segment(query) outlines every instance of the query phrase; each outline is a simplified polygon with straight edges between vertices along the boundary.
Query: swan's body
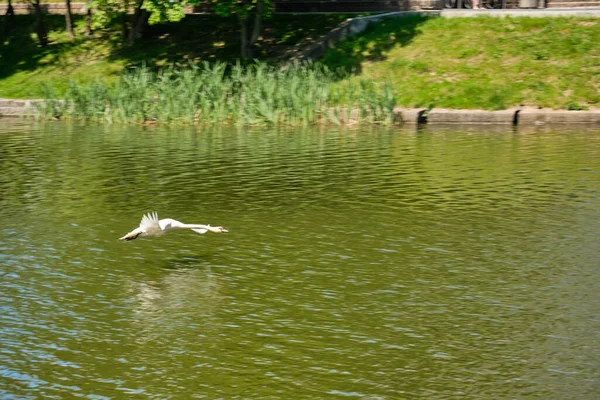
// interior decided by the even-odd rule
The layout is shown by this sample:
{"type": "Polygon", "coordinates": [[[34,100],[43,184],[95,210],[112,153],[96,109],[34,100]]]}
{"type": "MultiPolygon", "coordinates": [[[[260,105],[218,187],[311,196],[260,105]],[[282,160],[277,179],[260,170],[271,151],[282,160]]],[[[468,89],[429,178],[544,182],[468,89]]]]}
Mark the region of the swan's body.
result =
{"type": "Polygon", "coordinates": [[[195,232],[202,234],[208,231],[219,233],[228,232],[228,230],[222,227],[213,227],[209,225],[193,224],[185,224],[170,218],[159,220],[156,212],[150,214],[144,215],[140,223],[140,226],[119,239],[129,241],[135,239],[140,236],[160,236],[174,230],[190,229],[195,232]]]}

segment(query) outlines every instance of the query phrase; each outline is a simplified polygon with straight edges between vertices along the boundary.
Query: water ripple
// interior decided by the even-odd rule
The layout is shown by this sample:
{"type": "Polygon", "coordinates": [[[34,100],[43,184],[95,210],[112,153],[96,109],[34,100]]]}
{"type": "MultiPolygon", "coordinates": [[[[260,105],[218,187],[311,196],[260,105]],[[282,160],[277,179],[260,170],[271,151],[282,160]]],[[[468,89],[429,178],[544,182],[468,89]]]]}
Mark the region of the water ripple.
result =
{"type": "Polygon", "coordinates": [[[110,398],[135,395],[153,398],[284,398],[361,397],[366,399],[417,398],[485,398],[561,397],[594,398],[600,373],[594,354],[598,353],[598,253],[600,166],[598,131],[529,133],[432,130],[319,131],[209,130],[16,123],[2,122],[0,140],[0,211],[4,224],[0,231],[0,333],[1,397],[6,398],[110,398]],[[183,220],[229,227],[229,235],[175,233],[161,238],[122,243],[116,239],[137,225],[143,211],[183,220]]]}

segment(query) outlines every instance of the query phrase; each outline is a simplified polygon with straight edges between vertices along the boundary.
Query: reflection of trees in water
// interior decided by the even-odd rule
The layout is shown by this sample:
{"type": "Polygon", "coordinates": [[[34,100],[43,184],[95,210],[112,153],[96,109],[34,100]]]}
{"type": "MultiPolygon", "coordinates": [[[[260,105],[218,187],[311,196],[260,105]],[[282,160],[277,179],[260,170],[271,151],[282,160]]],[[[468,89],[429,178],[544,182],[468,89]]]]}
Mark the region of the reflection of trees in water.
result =
{"type": "Polygon", "coordinates": [[[131,282],[128,286],[129,295],[135,300],[133,323],[138,331],[138,341],[143,342],[155,340],[171,340],[193,331],[195,335],[200,335],[212,326],[211,321],[221,299],[220,288],[220,283],[217,276],[210,271],[210,267],[187,267],[168,271],[159,281],[131,282]]]}

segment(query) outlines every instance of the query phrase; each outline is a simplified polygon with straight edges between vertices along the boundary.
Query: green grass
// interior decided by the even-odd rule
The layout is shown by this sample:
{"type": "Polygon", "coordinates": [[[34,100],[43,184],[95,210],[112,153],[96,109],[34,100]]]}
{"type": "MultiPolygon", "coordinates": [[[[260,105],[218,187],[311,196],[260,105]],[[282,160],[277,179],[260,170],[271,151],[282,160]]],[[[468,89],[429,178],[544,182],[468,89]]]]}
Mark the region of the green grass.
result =
{"type": "MultiPolygon", "coordinates": [[[[349,81],[357,88],[361,81],[370,81],[380,86],[390,83],[397,104],[409,107],[439,107],[498,110],[521,105],[541,106],[563,109],[583,109],[600,106],[600,20],[580,18],[439,18],[411,17],[389,20],[373,25],[364,33],[348,39],[326,53],[323,62],[332,70],[341,67],[356,73],[349,81]]],[[[63,16],[48,16],[51,45],[44,49],[38,47],[32,32],[33,17],[18,16],[17,28],[9,39],[1,43],[0,60],[0,97],[23,98],[38,98],[42,96],[42,83],[52,86],[56,97],[67,93],[71,80],[85,86],[100,79],[107,85],[118,83],[123,69],[144,64],[155,69],[175,63],[234,62],[239,52],[238,27],[235,20],[207,15],[189,15],[180,23],[150,26],[147,37],[132,47],[122,47],[117,27],[96,32],[91,40],[86,41],[81,38],[82,18],[76,17],[78,39],[72,43],[66,41],[63,16]]],[[[277,15],[265,23],[265,31],[258,45],[257,58],[275,65],[290,53],[325,33],[348,17],[344,15],[277,15]]]]}
{"type": "Polygon", "coordinates": [[[579,18],[495,18],[489,17],[453,19],[416,17],[401,19],[390,19],[380,24],[371,26],[368,31],[359,36],[348,39],[328,52],[323,60],[328,66],[355,69],[360,77],[376,81],[385,79],[392,82],[397,101],[400,105],[418,107],[438,107],[497,110],[520,105],[540,106],[564,109],[580,109],[600,105],[600,20],[579,18]]]}
{"type": "MultiPolygon", "coordinates": [[[[67,40],[63,16],[51,15],[45,17],[50,30],[50,45],[46,48],[39,47],[33,31],[34,17],[18,15],[16,19],[16,27],[9,37],[0,42],[0,97],[15,98],[38,98],[42,96],[41,83],[51,84],[59,94],[66,91],[71,80],[81,83],[93,82],[99,78],[115,82],[125,67],[145,64],[149,66],[164,66],[175,62],[184,64],[188,62],[217,61],[235,62],[239,55],[239,37],[238,24],[235,18],[224,18],[207,15],[189,15],[179,23],[158,24],[149,27],[145,38],[131,47],[123,46],[120,38],[118,26],[95,31],[91,40],[83,40],[83,16],[75,16],[76,34],[77,39],[72,43],[67,40]]],[[[345,15],[292,16],[280,15],[265,21],[263,34],[257,45],[256,58],[262,60],[276,61],[284,57],[286,53],[304,45],[332,29],[349,16],[345,15]]]]}

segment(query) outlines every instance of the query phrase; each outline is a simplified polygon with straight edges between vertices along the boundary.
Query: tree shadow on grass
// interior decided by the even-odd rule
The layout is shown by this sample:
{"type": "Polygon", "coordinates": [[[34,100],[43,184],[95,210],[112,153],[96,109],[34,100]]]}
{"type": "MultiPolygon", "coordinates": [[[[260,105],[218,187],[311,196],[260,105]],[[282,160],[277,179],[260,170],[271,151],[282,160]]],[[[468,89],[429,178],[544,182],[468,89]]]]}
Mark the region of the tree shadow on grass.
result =
{"type": "Polygon", "coordinates": [[[205,15],[189,15],[180,22],[164,23],[147,26],[144,32],[143,37],[131,46],[122,45],[113,48],[108,58],[112,61],[125,61],[126,65],[134,66],[144,64],[151,66],[202,60],[211,61],[227,60],[239,52],[236,42],[235,20],[231,18],[222,18],[205,15]]]}
{"type": "MultiPolygon", "coordinates": [[[[34,32],[35,17],[31,15],[16,15],[14,28],[6,38],[0,42],[0,80],[21,72],[32,72],[42,67],[60,67],[63,76],[82,65],[89,65],[95,60],[101,59],[130,66],[145,65],[152,67],[176,63],[185,64],[189,61],[214,61],[235,62],[240,56],[240,28],[236,17],[227,18],[206,14],[187,15],[182,21],[174,23],[164,23],[148,26],[143,37],[132,46],[126,46],[121,39],[118,21],[105,29],[94,31],[90,39],[83,38],[84,16],[74,15],[76,30],[76,40],[67,41],[64,15],[46,15],[44,17],[49,32],[50,42],[47,47],[40,47],[34,32]]],[[[274,61],[290,47],[300,46],[306,41],[318,37],[332,29],[346,19],[347,15],[325,15],[313,16],[291,15],[276,15],[264,21],[263,32],[257,43],[255,55],[257,60],[274,61]]],[[[4,21],[0,15],[0,26],[4,21]]],[[[94,72],[93,66],[89,71],[94,72]]]]}
{"type": "MultiPolygon", "coordinates": [[[[164,23],[148,26],[144,33],[144,37],[132,46],[115,48],[110,57],[114,60],[126,60],[129,65],[161,65],[175,63],[184,63],[188,61],[220,61],[232,63],[240,59],[240,27],[236,17],[222,17],[206,14],[186,15],[183,21],[172,23],[164,23]]],[[[337,26],[346,19],[348,15],[320,15],[316,16],[288,15],[275,15],[263,21],[263,30],[256,44],[254,58],[263,61],[280,62],[283,54],[292,47],[302,47],[306,42],[319,37],[337,26]]]]}
{"type": "MultiPolygon", "coordinates": [[[[48,48],[41,48],[33,35],[33,26],[35,18],[29,15],[15,15],[15,25],[10,33],[0,41],[0,79],[6,78],[19,71],[31,71],[37,68],[41,59],[43,59],[51,50],[48,48]]],[[[0,26],[3,26],[5,22],[5,17],[0,19],[0,26]]]]}
{"type": "MultiPolygon", "coordinates": [[[[35,16],[31,15],[15,15],[15,26],[11,32],[0,41],[0,80],[7,78],[19,72],[32,72],[42,67],[56,67],[61,69],[63,75],[68,74],[70,70],[80,64],[86,64],[90,62],[90,53],[95,54],[98,58],[103,56],[97,52],[97,47],[100,42],[105,47],[116,47],[120,44],[115,39],[115,35],[108,32],[98,32],[90,41],[83,37],[81,28],[84,22],[83,16],[74,15],[73,19],[76,30],[76,38],[72,41],[67,40],[64,15],[45,15],[44,19],[50,41],[46,47],[41,47],[34,33],[35,16]]],[[[4,21],[0,17],[0,26],[4,21]]]]}
{"type": "Polygon", "coordinates": [[[405,17],[391,17],[378,22],[370,23],[364,32],[347,38],[338,43],[332,48],[328,49],[320,61],[333,70],[343,69],[348,72],[359,73],[362,69],[362,65],[367,62],[382,61],[386,59],[386,52],[397,46],[405,46],[412,42],[415,36],[419,34],[419,26],[426,22],[432,17],[416,15],[405,17]]]}
{"type": "MultiPolygon", "coordinates": [[[[125,46],[120,37],[120,29],[116,23],[109,28],[95,31],[90,39],[85,39],[82,34],[85,16],[74,15],[77,39],[71,42],[66,39],[64,15],[44,15],[51,41],[46,48],[40,47],[33,32],[35,17],[31,15],[15,15],[15,29],[0,44],[0,80],[21,72],[32,72],[44,67],[59,69],[61,77],[68,77],[70,72],[83,65],[90,66],[86,71],[90,78],[103,77],[106,72],[94,70],[94,60],[102,60],[127,66],[145,65],[155,67],[177,63],[184,65],[188,62],[214,61],[236,62],[240,54],[240,27],[235,17],[227,18],[206,14],[187,15],[181,22],[150,25],[140,40],[132,46],[125,46]]],[[[256,59],[278,63],[285,62],[290,49],[300,49],[316,41],[347,19],[349,15],[275,15],[264,21],[262,34],[257,43],[255,54],[256,59]]],[[[363,34],[340,43],[339,47],[328,52],[324,60],[334,67],[345,66],[349,69],[359,67],[362,62],[384,58],[384,51],[399,43],[405,46],[416,33],[417,26],[427,19],[418,17],[385,20],[372,26],[363,34]]],[[[48,83],[53,83],[50,77],[48,83]]]]}

